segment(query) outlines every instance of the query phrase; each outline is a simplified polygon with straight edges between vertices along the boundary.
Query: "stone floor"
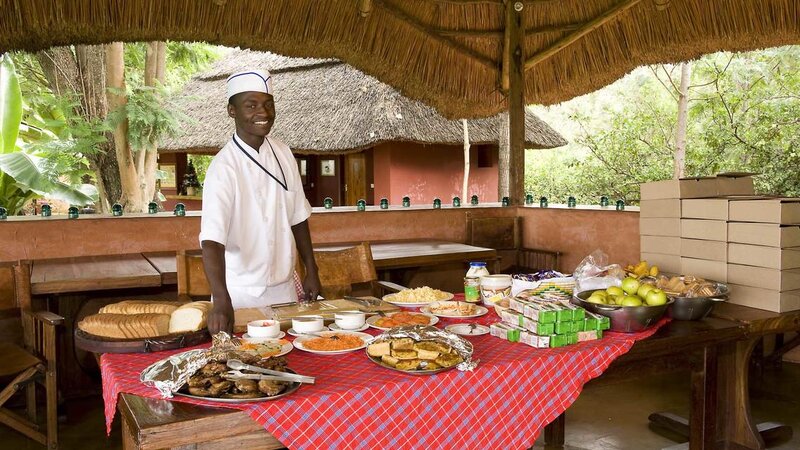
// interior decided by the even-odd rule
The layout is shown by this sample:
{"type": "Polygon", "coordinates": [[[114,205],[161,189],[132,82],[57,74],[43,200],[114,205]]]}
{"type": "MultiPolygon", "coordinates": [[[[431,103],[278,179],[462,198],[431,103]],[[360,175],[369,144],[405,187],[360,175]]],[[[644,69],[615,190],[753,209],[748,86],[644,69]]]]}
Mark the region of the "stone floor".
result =
{"type": "MultiPolygon", "coordinates": [[[[688,373],[679,372],[637,380],[630,380],[611,385],[595,386],[589,384],[567,414],[566,450],[639,450],[660,449],[676,443],[663,437],[649,429],[647,417],[653,411],[667,411],[683,415],[688,411],[689,395],[688,373]]],[[[800,449],[800,364],[784,363],[782,370],[767,370],[761,380],[753,379],[751,391],[753,413],[757,421],[777,421],[793,426],[796,432],[792,440],[773,448],[783,450],[800,449]]],[[[110,437],[105,436],[101,398],[96,397],[70,402],[66,409],[68,419],[60,425],[60,441],[62,449],[78,449],[85,450],[121,448],[120,427],[117,419],[110,437]]],[[[27,450],[44,448],[0,424],[0,449],[27,450]]],[[[534,448],[542,448],[541,437],[534,448]]]]}

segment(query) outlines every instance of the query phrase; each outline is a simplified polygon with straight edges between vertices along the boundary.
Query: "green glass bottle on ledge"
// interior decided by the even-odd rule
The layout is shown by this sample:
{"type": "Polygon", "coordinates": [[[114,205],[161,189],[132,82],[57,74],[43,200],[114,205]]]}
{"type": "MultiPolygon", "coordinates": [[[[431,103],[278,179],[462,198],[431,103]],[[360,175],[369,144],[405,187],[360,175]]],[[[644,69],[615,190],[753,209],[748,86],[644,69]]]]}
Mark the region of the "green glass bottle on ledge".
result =
{"type": "Polygon", "coordinates": [[[479,199],[478,195],[472,195],[471,197],[470,204],[474,206],[479,204],[479,199]]]}
{"type": "Polygon", "coordinates": [[[332,209],[333,203],[332,198],[330,197],[326,197],[323,202],[324,208],[327,209],[332,209]]]}
{"type": "Polygon", "coordinates": [[[405,207],[409,207],[411,206],[411,202],[409,197],[407,196],[406,196],[402,198],[402,206],[405,207]]]}
{"type": "Polygon", "coordinates": [[[575,208],[576,206],[576,199],[574,196],[570,196],[568,197],[567,206],[570,208],[575,208]]]}
{"type": "Polygon", "coordinates": [[[44,204],[46,205],[42,205],[41,212],[41,216],[44,217],[51,217],[52,213],[52,209],[50,205],[48,204],[44,204]]]}
{"type": "Polygon", "coordinates": [[[534,196],[531,194],[527,194],[525,198],[525,204],[528,205],[533,205],[534,203],[534,196]]]}
{"type": "Polygon", "coordinates": [[[510,200],[508,196],[504,196],[503,198],[502,196],[501,205],[504,207],[506,207],[510,205],[510,200]]]}
{"type": "Polygon", "coordinates": [[[609,205],[609,200],[607,196],[601,196],[600,201],[600,206],[603,207],[608,207],[609,205]]]}
{"type": "Polygon", "coordinates": [[[112,216],[118,217],[123,215],[123,208],[121,204],[119,203],[115,203],[112,207],[112,216]]]}
{"type": "Polygon", "coordinates": [[[616,205],[616,209],[617,211],[621,211],[625,209],[625,204],[624,200],[620,199],[621,200],[617,200],[616,205]]]}
{"type": "Polygon", "coordinates": [[[539,201],[539,205],[541,208],[545,208],[548,207],[548,201],[547,197],[543,196],[541,196],[539,201]]]}
{"type": "Polygon", "coordinates": [[[363,199],[359,199],[357,202],[357,210],[360,211],[365,211],[366,207],[366,201],[363,199]]]}
{"type": "Polygon", "coordinates": [[[151,214],[156,214],[158,211],[158,204],[155,202],[149,202],[148,207],[148,213],[151,214]]]}
{"type": "Polygon", "coordinates": [[[70,206],[68,210],[68,218],[71,219],[77,219],[79,216],[79,209],[75,206],[70,206]]]}
{"type": "Polygon", "coordinates": [[[185,216],[186,211],[185,206],[183,203],[177,203],[174,209],[174,215],[177,216],[185,216]]]}
{"type": "Polygon", "coordinates": [[[433,208],[436,209],[441,209],[441,201],[438,197],[433,200],[433,208]]]}
{"type": "Polygon", "coordinates": [[[461,201],[460,197],[456,196],[454,198],[453,196],[452,205],[454,207],[461,207],[461,201]]]}
{"type": "Polygon", "coordinates": [[[381,209],[385,210],[389,208],[389,203],[387,198],[381,198],[380,203],[380,209],[381,209]]]}

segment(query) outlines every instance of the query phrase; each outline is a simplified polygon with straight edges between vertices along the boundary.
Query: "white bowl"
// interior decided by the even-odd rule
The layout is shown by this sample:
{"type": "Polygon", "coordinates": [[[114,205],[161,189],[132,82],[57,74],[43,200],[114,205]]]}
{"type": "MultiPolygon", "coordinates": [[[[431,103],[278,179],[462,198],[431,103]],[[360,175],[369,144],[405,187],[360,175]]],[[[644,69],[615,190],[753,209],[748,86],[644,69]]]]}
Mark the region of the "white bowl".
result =
{"type": "Polygon", "coordinates": [[[299,316],[292,319],[292,327],[295,332],[300,333],[313,333],[321,331],[324,329],[323,316],[315,316],[299,316]]]}
{"type": "Polygon", "coordinates": [[[334,314],[335,324],[344,330],[355,330],[365,326],[366,317],[365,313],[358,311],[343,311],[334,314]]]}
{"type": "Polygon", "coordinates": [[[247,323],[248,336],[255,338],[277,338],[281,331],[280,328],[280,322],[275,320],[258,320],[247,323]]]}

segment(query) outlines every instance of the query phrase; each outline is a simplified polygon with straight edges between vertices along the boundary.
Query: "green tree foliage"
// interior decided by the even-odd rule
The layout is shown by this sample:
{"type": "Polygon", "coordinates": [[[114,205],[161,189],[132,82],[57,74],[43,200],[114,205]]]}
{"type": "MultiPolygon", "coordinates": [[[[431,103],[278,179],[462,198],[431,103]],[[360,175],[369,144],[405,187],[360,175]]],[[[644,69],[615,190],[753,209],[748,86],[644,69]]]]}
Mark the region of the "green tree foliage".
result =
{"type": "MultiPolygon", "coordinates": [[[[636,203],[639,197],[638,183],[670,178],[673,172],[674,134],[677,112],[675,85],[678,81],[667,67],[639,68],[619,81],[599,91],[550,108],[533,108],[546,122],[563,124],[557,128],[570,142],[569,146],[547,151],[536,150],[536,157],[526,158],[526,190],[538,196],[546,195],[554,202],[566,202],[566,196],[574,195],[580,203],[593,204],[603,195],[636,203]]],[[[758,192],[800,196],[800,131],[800,45],[740,54],[720,53],[708,55],[693,63],[687,135],[686,174],[692,176],[712,175],[724,171],[741,171],[763,173],[755,179],[758,192]]]]}

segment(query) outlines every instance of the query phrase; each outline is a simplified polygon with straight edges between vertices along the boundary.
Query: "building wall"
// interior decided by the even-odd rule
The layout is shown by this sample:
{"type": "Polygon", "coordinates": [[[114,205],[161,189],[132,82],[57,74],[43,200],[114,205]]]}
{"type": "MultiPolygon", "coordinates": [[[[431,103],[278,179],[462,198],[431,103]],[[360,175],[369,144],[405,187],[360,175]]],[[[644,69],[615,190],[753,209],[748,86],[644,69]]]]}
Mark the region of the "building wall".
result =
{"type": "MultiPolygon", "coordinates": [[[[466,242],[466,217],[497,217],[517,214],[523,218],[523,246],[563,252],[561,270],[572,271],[581,259],[596,249],[603,250],[612,262],[629,263],[639,259],[639,214],[635,208],[620,212],[612,210],[523,207],[511,208],[489,207],[399,210],[395,205],[391,211],[381,211],[376,208],[365,212],[337,209],[330,211],[316,209],[309,220],[313,242],[324,243],[421,239],[437,239],[460,242],[466,242]]],[[[85,216],[72,220],[57,216],[46,219],[28,216],[12,217],[0,223],[0,263],[20,260],[162,251],[189,250],[200,248],[198,238],[200,223],[199,213],[192,212],[183,217],[176,217],[167,212],[154,215],[128,215],[117,218],[105,216],[85,216]]]]}
{"type": "MultiPolygon", "coordinates": [[[[434,198],[439,197],[444,204],[449,204],[454,196],[461,196],[463,177],[463,148],[458,146],[432,145],[393,142],[380,145],[374,148],[375,176],[375,201],[377,202],[383,197],[389,198],[390,204],[401,204],[403,196],[409,196],[413,205],[431,205],[434,198]]],[[[497,148],[491,146],[489,158],[492,167],[478,167],[478,146],[472,146],[470,155],[469,196],[477,194],[481,202],[498,202],[498,181],[497,148]]]]}

